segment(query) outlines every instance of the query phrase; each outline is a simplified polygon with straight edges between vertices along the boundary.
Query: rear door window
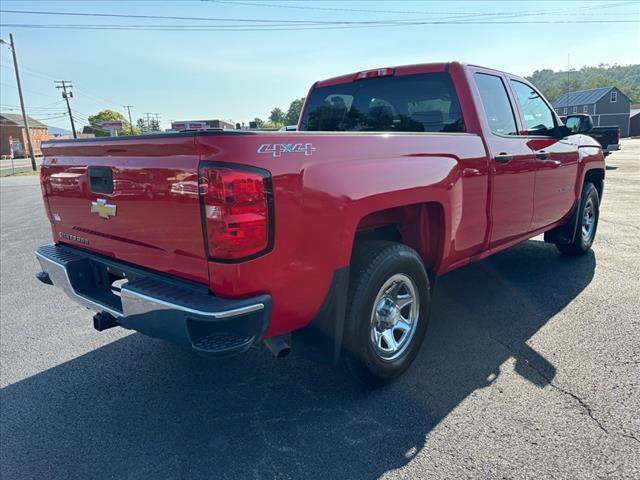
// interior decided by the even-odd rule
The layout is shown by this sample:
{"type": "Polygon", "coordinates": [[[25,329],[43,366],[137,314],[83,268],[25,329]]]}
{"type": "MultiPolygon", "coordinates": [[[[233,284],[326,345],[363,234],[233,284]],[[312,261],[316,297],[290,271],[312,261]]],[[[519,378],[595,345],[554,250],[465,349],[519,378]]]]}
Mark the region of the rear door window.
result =
{"type": "Polygon", "coordinates": [[[500,77],[493,75],[478,73],[475,76],[476,84],[478,88],[489,126],[492,132],[501,135],[518,135],[517,127],[515,117],[504,83],[500,77]]]}
{"type": "Polygon", "coordinates": [[[381,77],[359,80],[342,84],[316,88],[311,94],[301,124],[301,130],[312,131],[362,131],[405,132],[465,132],[461,110],[455,90],[449,75],[445,73],[431,73],[414,75],[381,77]]]}

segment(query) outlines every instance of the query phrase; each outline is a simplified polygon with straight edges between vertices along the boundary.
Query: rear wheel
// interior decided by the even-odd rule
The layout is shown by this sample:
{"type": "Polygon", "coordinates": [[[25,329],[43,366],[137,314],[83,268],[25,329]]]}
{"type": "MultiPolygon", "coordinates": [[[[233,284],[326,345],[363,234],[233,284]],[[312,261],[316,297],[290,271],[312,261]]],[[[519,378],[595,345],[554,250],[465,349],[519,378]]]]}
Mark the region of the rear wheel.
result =
{"type": "Polygon", "coordinates": [[[426,330],[430,301],[430,287],[426,271],[419,256],[413,249],[399,243],[380,241],[371,241],[363,244],[356,250],[352,264],[352,273],[342,361],[347,371],[363,383],[372,386],[381,386],[400,376],[409,366],[418,352],[426,330]]]}
{"type": "Polygon", "coordinates": [[[569,244],[556,244],[559,251],[564,254],[575,256],[584,254],[589,251],[593,243],[596,234],[599,215],[599,198],[598,191],[592,183],[586,182],[583,187],[578,215],[578,222],[577,229],[573,242],[569,244]]]}

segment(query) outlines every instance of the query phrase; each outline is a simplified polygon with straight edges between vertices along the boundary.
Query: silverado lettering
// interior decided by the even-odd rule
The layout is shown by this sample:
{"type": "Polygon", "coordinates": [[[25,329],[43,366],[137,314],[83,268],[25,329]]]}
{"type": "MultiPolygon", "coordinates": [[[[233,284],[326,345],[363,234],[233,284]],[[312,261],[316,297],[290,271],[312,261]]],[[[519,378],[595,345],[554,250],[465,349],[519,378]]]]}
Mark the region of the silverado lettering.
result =
{"type": "Polygon", "coordinates": [[[521,77],[478,66],[454,62],[384,68],[345,75],[314,83],[306,99],[296,131],[197,131],[177,134],[51,141],[43,143],[42,192],[56,243],[40,247],[36,253],[42,269],[37,278],[60,288],[78,302],[97,312],[93,319],[96,330],[120,326],[175,342],[202,355],[223,356],[243,352],[261,341],[278,357],[294,348],[320,359],[342,363],[355,377],[372,386],[388,383],[407,369],[418,352],[426,331],[434,281],[438,276],[541,234],[563,254],[580,256],[589,250],[595,238],[605,173],[602,147],[588,135],[591,123],[569,116],[566,127],[537,89],[521,77]],[[109,183],[107,193],[96,180],[98,172],[109,183]],[[86,239],[63,232],[82,231],[86,239]],[[54,223],[51,212],[61,212],[54,223]]]}

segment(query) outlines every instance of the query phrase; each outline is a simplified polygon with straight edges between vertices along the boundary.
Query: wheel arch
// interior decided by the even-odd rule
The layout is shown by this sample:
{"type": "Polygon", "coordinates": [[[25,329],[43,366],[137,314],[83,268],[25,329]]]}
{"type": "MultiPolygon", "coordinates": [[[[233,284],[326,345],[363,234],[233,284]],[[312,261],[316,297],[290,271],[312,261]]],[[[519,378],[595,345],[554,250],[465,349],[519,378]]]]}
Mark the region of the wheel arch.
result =
{"type": "Polygon", "coordinates": [[[444,207],[440,202],[430,201],[422,203],[398,206],[367,213],[358,221],[355,230],[351,252],[351,257],[362,242],[370,240],[386,240],[393,241],[407,245],[417,251],[430,275],[435,275],[441,262],[445,243],[445,214],[444,207]]]}
{"type": "Polygon", "coordinates": [[[591,168],[593,169],[586,170],[582,184],[589,182],[593,184],[598,192],[599,199],[601,201],[603,193],[604,185],[605,170],[602,168],[591,168]]]}

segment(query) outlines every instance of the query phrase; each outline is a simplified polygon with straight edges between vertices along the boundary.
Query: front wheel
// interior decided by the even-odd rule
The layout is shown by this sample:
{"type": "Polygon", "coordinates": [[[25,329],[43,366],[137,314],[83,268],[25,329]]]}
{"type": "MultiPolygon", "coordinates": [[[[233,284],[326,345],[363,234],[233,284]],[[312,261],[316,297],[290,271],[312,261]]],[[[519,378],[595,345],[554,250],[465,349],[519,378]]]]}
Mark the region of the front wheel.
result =
{"type": "Polygon", "coordinates": [[[347,371],[360,381],[370,386],[380,386],[388,383],[402,374],[411,364],[418,352],[425,334],[431,301],[429,280],[421,258],[413,249],[399,243],[380,241],[372,241],[360,245],[353,256],[349,301],[342,360],[347,371]]]}
{"type": "Polygon", "coordinates": [[[575,256],[584,254],[589,251],[593,243],[596,234],[599,216],[599,198],[598,191],[592,183],[586,182],[583,187],[581,195],[581,201],[579,206],[577,230],[573,242],[569,244],[556,244],[559,251],[564,254],[575,256]]]}

